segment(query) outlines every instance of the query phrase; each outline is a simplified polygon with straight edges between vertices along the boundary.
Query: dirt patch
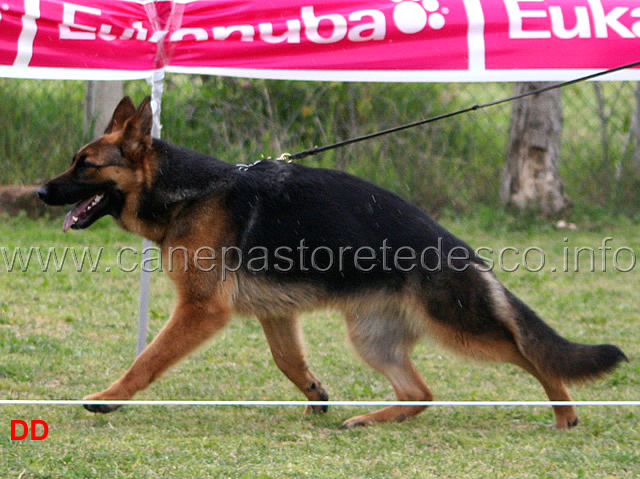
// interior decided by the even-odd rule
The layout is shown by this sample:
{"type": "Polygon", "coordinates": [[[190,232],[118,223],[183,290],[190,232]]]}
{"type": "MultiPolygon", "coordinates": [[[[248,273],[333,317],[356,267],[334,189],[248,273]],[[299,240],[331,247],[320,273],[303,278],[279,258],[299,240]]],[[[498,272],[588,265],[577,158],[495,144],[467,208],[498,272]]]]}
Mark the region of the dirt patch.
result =
{"type": "Polygon", "coordinates": [[[38,186],[8,185],[10,186],[0,186],[0,213],[5,213],[13,216],[18,214],[22,211],[26,212],[28,217],[35,218],[47,215],[50,216],[56,216],[60,215],[62,211],[62,207],[52,207],[47,205],[39,199],[36,193],[38,186]]]}

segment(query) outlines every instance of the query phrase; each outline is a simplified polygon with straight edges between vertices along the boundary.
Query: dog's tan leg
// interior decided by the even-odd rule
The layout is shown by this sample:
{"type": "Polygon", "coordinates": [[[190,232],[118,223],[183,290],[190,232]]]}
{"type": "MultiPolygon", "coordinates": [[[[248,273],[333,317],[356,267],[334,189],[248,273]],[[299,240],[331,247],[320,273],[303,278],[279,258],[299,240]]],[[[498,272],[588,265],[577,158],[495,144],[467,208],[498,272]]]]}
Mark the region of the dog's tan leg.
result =
{"type": "MultiPolygon", "coordinates": [[[[431,401],[433,397],[432,393],[417,372],[409,359],[407,359],[404,364],[394,365],[377,366],[376,369],[386,376],[393,385],[396,395],[397,400],[402,401],[431,401]]],[[[341,427],[348,428],[373,424],[379,422],[392,421],[399,422],[414,416],[423,411],[428,406],[389,406],[367,414],[353,417],[345,421],[341,427]]]]}
{"type": "MultiPolygon", "coordinates": [[[[391,383],[395,391],[397,400],[402,401],[433,401],[433,395],[416,370],[409,357],[410,352],[417,338],[407,331],[401,319],[378,317],[374,315],[359,316],[347,315],[347,320],[350,337],[357,351],[367,363],[386,377],[391,383]]],[[[351,418],[345,421],[341,427],[346,428],[366,425],[386,421],[402,421],[416,415],[424,410],[427,406],[390,406],[371,413],[351,418]]]]}
{"type": "MultiPolygon", "coordinates": [[[[514,345],[514,355],[510,362],[519,366],[534,376],[542,385],[550,401],[572,401],[570,395],[563,381],[559,378],[543,374],[529,361],[520,353],[514,345]]],[[[553,406],[555,418],[555,427],[558,429],[566,429],[574,427],[578,424],[579,420],[574,406],[553,406]]]]}
{"type": "MultiPolygon", "coordinates": [[[[136,359],[127,372],[106,390],[87,396],[86,400],[125,400],[130,399],[139,391],[145,388],[156,379],[170,366],[195,349],[223,327],[231,317],[231,312],[229,308],[214,301],[206,302],[192,302],[180,301],[170,319],[157,336],[136,359]]],[[[110,412],[118,407],[111,405],[85,405],[88,410],[96,412],[110,412]]]]}
{"type": "MultiPolygon", "coordinates": [[[[566,429],[574,427],[580,423],[574,406],[553,406],[553,409],[555,417],[555,427],[558,429],[566,429]]],[[[562,380],[555,378],[550,380],[548,379],[538,378],[545,390],[550,400],[555,401],[570,401],[572,400],[567,389],[562,380]]]]}
{"type": "MultiPolygon", "coordinates": [[[[542,385],[549,399],[553,401],[571,401],[571,398],[562,380],[554,376],[541,372],[523,355],[514,342],[494,337],[475,337],[468,335],[464,339],[465,349],[458,346],[458,350],[462,352],[468,352],[476,357],[498,362],[507,362],[517,365],[535,377],[542,385]]],[[[574,406],[553,406],[556,422],[556,428],[563,429],[574,427],[578,422],[574,406]]],[[[449,334],[453,336],[453,331],[449,334]]]]}
{"type": "MultiPolygon", "coordinates": [[[[263,317],[259,318],[276,364],[280,369],[306,396],[310,401],[328,401],[328,395],[317,378],[311,370],[305,359],[302,334],[297,317],[263,317]]],[[[312,406],[310,410],[315,411],[327,412],[327,406],[312,406]]]]}

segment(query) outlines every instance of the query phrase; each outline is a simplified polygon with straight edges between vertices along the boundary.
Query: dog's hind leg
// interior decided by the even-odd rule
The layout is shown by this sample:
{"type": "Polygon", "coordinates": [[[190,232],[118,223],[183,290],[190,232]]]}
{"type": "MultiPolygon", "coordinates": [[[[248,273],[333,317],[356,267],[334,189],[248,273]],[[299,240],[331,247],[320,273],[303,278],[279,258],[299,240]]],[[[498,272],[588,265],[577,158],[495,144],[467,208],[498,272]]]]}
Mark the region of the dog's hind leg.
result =
{"type": "MultiPolygon", "coordinates": [[[[545,375],[538,371],[536,367],[519,352],[516,350],[509,362],[513,363],[533,375],[542,385],[550,401],[572,401],[571,397],[563,381],[559,378],[545,375]]],[[[564,429],[571,428],[577,425],[579,421],[574,406],[552,406],[554,413],[556,422],[555,427],[558,429],[564,429]]]]}
{"type": "MultiPolygon", "coordinates": [[[[431,401],[433,396],[429,388],[423,381],[409,357],[411,351],[417,339],[417,335],[412,333],[403,319],[385,316],[379,316],[374,313],[347,314],[347,324],[350,338],[356,350],[364,361],[386,377],[392,383],[398,401],[431,401]]],[[[348,419],[343,423],[342,427],[347,428],[372,424],[377,422],[392,421],[402,421],[416,415],[424,410],[427,406],[390,406],[373,412],[348,419]]]]}
{"type": "MultiPolygon", "coordinates": [[[[458,337],[465,339],[453,347],[460,352],[470,354],[479,359],[483,359],[502,363],[506,362],[518,366],[532,375],[541,383],[550,401],[571,401],[571,397],[562,379],[539,370],[535,365],[524,356],[514,341],[505,337],[460,335],[458,337]]],[[[578,424],[578,419],[574,406],[553,406],[556,422],[556,428],[561,429],[571,428],[578,424]]],[[[452,330],[448,336],[455,337],[456,333],[452,330]]]]}
{"type": "MultiPolygon", "coordinates": [[[[305,395],[310,401],[328,401],[328,395],[318,379],[311,370],[305,358],[302,335],[297,316],[289,317],[260,317],[259,319],[270,347],[275,363],[279,368],[305,395]]],[[[328,408],[324,406],[311,406],[310,410],[326,412],[328,408]]]]}
{"type": "MultiPolygon", "coordinates": [[[[219,302],[212,299],[206,302],[179,301],[170,319],[156,337],[137,358],[126,373],[105,390],[88,396],[84,399],[93,401],[106,400],[125,400],[130,399],[139,391],[145,388],[156,379],[170,366],[195,349],[222,328],[231,319],[231,310],[219,302]]],[[[93,412],[109,412],[119,407],[114,405],[91,404],[84,407],[93,412]]]]}

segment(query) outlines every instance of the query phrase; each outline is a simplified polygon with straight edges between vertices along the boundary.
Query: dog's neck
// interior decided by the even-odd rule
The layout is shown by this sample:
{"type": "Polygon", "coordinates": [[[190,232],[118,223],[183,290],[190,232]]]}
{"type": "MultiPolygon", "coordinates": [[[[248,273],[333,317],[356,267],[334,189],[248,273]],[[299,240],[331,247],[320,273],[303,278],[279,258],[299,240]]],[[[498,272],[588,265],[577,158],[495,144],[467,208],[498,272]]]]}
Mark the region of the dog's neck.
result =
{"type": "Polygon", "coordinates": [[[154,155],[152,168],[154,177],[153,188],[149,189],[144,188],[140,200],[139,217],[145,219],[162,223],[170,219],[173,210],[183,205],[222,191],[228,183],[231,172],[234,170],[234,166],[203,154],[180,147],[158,139],[153,139],[153,146],[154,155]]]}

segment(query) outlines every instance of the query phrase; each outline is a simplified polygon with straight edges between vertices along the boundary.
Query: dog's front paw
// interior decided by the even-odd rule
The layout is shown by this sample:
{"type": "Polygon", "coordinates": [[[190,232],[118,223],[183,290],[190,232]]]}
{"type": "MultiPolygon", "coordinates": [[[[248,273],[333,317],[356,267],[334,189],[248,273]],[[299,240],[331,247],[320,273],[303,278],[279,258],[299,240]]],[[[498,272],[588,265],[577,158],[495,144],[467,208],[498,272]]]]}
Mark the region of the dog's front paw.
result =
{"type": "Polygon", "coordinates": [[[91,412],[98,413],[108,413],[118,409],[121,405],[99,404],[84,404],[83,407],[87,410],[91,412]]]}
{"type": "Polygon", "coordinates": [[[574,416],[567,419],[567,418],[560,417],[556,419],[556,421],[555,428],[560,430],[567,429],[571,429],[575,427],[579,424],[579,420],[577,416],[574,416]]]}
{"type": "MultiPolygon", "coordinates": [[[[325,389],[318,383],[313,382],[307,390],[313,393],[307,395],[308,399],[314,401],[329,401],[329,396],[325,389]]],[[[325,413],[329,410],[327,405],[315,405],[313,406],[307,406],[305,409],[305,414],[314,413],[325,413]]]]}
{"type": "MultiPolygon", "coordinates": [[[[84,404],[83,407],[89,411],[96,413],[108,413],[118,409],[121,405],[111,404],[101,404],[94,403],[90,404],[84,404]]],[[[114,397],[111,397],[103,392],[95,393],[85,397],[84,400],[90,401],[113,400],[118,400],[114,397]]]]}

